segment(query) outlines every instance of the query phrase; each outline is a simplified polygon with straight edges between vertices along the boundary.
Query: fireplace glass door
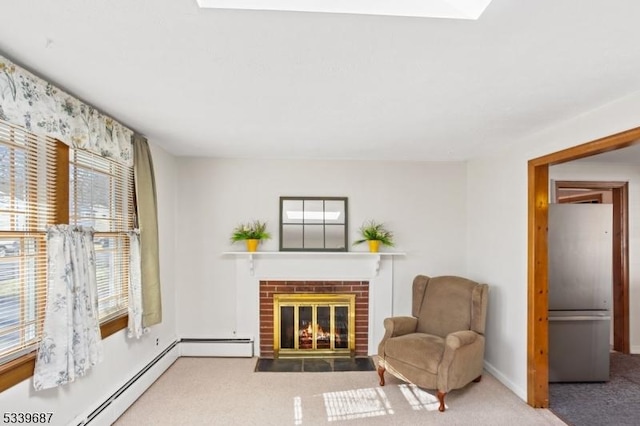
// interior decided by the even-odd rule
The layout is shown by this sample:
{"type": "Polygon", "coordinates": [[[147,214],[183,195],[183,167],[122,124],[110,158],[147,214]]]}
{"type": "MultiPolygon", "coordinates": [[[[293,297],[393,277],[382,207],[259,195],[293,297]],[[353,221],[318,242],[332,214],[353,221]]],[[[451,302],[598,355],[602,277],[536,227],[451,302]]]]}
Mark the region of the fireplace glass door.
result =
{"type": "Polygon", "coordinates": [[[355,345],[355,326],[354,322],[355,314],[355,295],[298,294],[274,295],[274,351],[277,356],[339,355],[348,356],[352,355],[355,345]]]}

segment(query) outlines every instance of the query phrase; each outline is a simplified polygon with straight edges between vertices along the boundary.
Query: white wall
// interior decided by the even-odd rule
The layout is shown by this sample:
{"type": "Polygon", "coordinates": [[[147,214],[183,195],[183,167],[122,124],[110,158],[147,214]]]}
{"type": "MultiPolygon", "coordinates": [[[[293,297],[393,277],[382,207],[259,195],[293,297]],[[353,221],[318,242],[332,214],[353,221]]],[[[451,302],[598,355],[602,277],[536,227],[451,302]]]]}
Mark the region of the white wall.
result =
{"type": "MultiPolygon", "coordinates": [[[[279,196],[347,196],[349,205],[349,242],[355,241],[358,227],[366,220],[372,219],[385,222],[395,233],[396,247],[392,250],[408,253],[394,262],[394,313],[410,314],[412,280],[416,274],[466,274],[466,175],[464,163],[451,163],[323,161],[250,160],[180,158],[178,183],[178,240],[176,269],[179,288],[177,293],[178,335],[184,338],[208,338],[233,337],[236,325],[235,257],[221,255],[226,251],[243,251],[244,246],[230,244],[229,239],[232,229],[240,223],[255,219],[266,220],[274,237],[259,249],[278,251],[279,196]]],[[[349,250],[366,250],[365,246],[355,246],[349,250]]]]}
{"type": "Polygon", "coordinates": [[[550,179],[559,180],[590,181],[629,181],[629,267],[630,347],[632,353],[640,353],[640,311],[638,303],[640,299],[640,259],[637,255],[640,251],[640,203],[640,165],[636,164],[580,162],[571,162],[550,167],[550,179]]]}
{"type": "Polygon", "coordinates": [[[636,94],[591,112],[559,124],[520,141],[515,141],[510,148],[487,158],[477,159],[468,162],[467,174],[468,234],[468,270],[471,277],[491,284],[488,317],[486,360],[501,381],[522,398],[526,400],[527,378],[527,209],[527,160],[639,126],[640,95],[636,94]]]}
{"type": "Polygon", "coordinates": [[[468,264],[469,278],[486,283],[490,286],[487,318],[485,360],[492,367],[491,372],[514,392],[524,399],[526,395],[526,338],[527,293],[526,268],[526,225],[527,217],[526,194],[526,162],[516,161],[508,157],[479,161],[473,161],[468,164],[468,237],[469,245],[468,264]]]}
{"type": "Polygon", "coordinates": [[[175,218],[175,179],[176,171],[175,158],[159,148],[152,146],[152,152],[157,182],[160,248],[161,277],[163,300],[163,322],[151,328],[151,332],[138,341],[132,341],[126,338],[124,329],[108,337],[104,342],[104,361],[92,369],[88,375],[60,388],[36,392],[33,389],[32,379],[26,380],[0,393],[0,412],[53,412],[52,425],[77,424],[79,419],[89,414],[161,352],[172,342],[176,340],[175,313],[175,271],[173,259],[175,255],[175,234],[174,230],[175,218]],[[156,346],[156,338],[160,342],[156,346]]]}

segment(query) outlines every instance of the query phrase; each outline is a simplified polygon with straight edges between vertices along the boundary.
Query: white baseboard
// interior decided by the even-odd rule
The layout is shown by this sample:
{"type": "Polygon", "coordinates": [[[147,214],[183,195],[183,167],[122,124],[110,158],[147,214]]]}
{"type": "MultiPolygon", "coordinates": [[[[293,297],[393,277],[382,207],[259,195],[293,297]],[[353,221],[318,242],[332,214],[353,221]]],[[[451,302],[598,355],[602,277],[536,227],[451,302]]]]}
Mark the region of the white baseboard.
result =
{"type": "Polygon", "coordinates": [[[517,386],[492,365],[485,360],[484,363],[484,367],[488,372],[509,389],[524,401],[527,402],[527,394],[526,389],[523,389],[517,386]]]}
{"type": "Polygon", "coordinates": [[[630,353],[633,354],[640,354],[640,346],[635,346],[635,345],[630,347],[630,353]]]}
{"type": "Polygon", "coordinates": [[[182,339],[174,342],[112,395],[89,413],[78,418],[73,423],[79,426],[88,425],[107,426],[112,424],[181,356],[216,357],[253,357],[253,339],[182,339]]]}
{"type": "Polygon", "coordinates": [[[111,425],[179,358],[179,341],[175,341],[145,367],[128,381],[110,397],[85,417],[77,420],[77,425],[106,426],[111,425]]]}
{"type": "Polygon", "coordinates": [[[190,357],[254,357],[254,343],[253,339],[188,339],[182,338],[180,345],[180,356],[190,357]]]}

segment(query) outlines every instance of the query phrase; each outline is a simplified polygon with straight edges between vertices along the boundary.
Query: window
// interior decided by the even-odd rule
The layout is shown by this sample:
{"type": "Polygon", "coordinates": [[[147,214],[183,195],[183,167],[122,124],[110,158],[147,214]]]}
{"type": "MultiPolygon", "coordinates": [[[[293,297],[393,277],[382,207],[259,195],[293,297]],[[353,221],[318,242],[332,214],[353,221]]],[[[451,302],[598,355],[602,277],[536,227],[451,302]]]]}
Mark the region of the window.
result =
{"type": "Polygon", "coordinates": [[[30,376],[33,371],[33,353],[41,336],[46,300],[46,227],[51,224],[66,223],[93,227],[96,231],[94,238],[100,315],[103,337],[125,327],[128,302],[128,265],[129,245],[127,233],[134,225],[134,186],[133,168],[80,149],[72,149],[54,139],[37,135],[0,120],[0,391],[30,376]]]}
{"type": "Polygon", "coordinates": [[[0,362],[15,358],[34,349],[41,334],[46,293],[46,225],[56,221],[56,194],[55,190],[56,176],[55,159],[57,142],[50,138],[36,136],[4,122],[0,122],[0,362]]]}
{"type": "Polygon", "coordinates": [[[134,186],[133,167],[124,165],[90,152],[78,149],[70,149],[69,174],[70,187],[69,206],[69,223],[77,225],[90,226],[95,229],[94,241],[96,256],[96,272],[98,285],[99,313],[101,321],[123,314],[128,310],[128,270],[129,240],[126,232],[134,228],[134,186]]]}

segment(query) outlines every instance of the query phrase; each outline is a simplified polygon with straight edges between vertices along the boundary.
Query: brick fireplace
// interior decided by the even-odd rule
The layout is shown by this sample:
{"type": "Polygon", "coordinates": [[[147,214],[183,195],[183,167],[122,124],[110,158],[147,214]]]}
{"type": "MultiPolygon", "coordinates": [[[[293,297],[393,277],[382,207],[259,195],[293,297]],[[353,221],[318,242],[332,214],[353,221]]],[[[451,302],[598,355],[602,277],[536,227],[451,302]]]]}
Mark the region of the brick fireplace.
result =
{"type": "Polygon", "coordinates": [[[260,281],[259,294],[260,316],[260,356],[268,358],[274,357],[274,335],[277,331],[279,325],[273,322],[278,316],[274,314],[274,295],[286,294],[291,295],[299,294],[310,295],[325,295],[329,294],[338,295],[348,294],[355,296],[355,321],[354,326],[355,334],[353,356],[366,356],[368,352],[369,302],[369,281],[284,281],[260,281]]]}
{"type": "Polygon", "coordinates": [[[377,346],[384,334],[383,320],[393,315],[393,257],[403,255],[399,253],[339,252],[259,252],[254,253],[240,252],[228,252],[224,255],[235,257],[236,317],[236,327],[232,334],[235,338],[252,340],[253,344],[253,352],[255,356],[268,357],[273,356],[273,293],[295,294],[310,293],[320,294],[333,293],[344,294],[355,293],[359,299],[355,309],[358,317],[356,321],[356,333],[354,353],[358,355],[375,355],[377,346]]]}

